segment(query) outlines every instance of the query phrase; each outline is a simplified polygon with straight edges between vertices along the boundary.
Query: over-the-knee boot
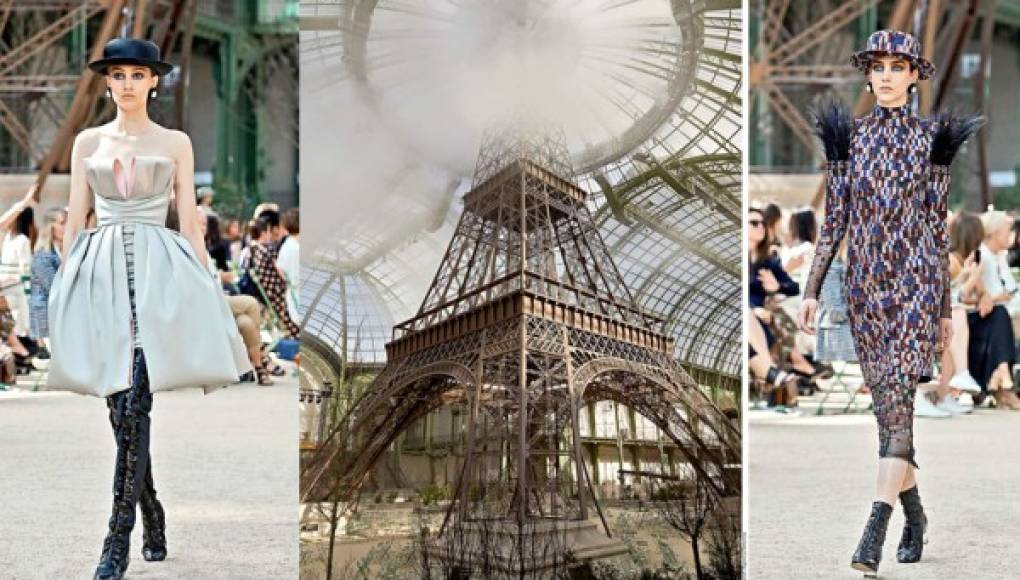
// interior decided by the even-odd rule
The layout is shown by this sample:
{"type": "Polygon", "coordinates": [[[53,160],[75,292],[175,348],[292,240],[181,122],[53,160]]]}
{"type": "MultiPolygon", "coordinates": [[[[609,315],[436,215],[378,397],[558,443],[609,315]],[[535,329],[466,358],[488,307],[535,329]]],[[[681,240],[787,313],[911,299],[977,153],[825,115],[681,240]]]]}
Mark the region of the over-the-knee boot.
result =
{"type": "Polygon", "coordinates": [[[881,559],[881,554],[890,517],[893,510],[892,506],[882,501],[875,501],[872,506],[871,514],[865,527],[859,544],[852,558],[852,568],[865,572],[865,576],[874,576],[877,572],[881,559]]]}
{"type": "Polygon", "coordinates": [[[111,396],[109,403],[116,427],[117,453],[113,488],[114,498],[112,512],[108,526],[108,533],[104,541],[102,554],[94,575],[94,580],[120,580],[128,568],[130,537],[135,518],[134,473],[137,468],[137,443],[136,422],[133,416],[134,399],[128,391],[111,396]]]}
{"type": "Polygon", "coordinates": [[[94,580],[122,580],[129,562],[130,535],[134,526],[136,509],[141,491],[145,482],[144,473],[149,463],[149,414],[152,402],[147,380],[147,370],[141,349],[135,349],[134,372],[131,388],[110,396],[108,400],[118,448],[113,489],[114,496],[113,511],[109,523],[109,531],[105,540],[102,554],[94,575],[94,580]]]}
{"type": "Polygon", "coordinates": [[[146,474],[145,485],[142,491],[139,503],[141,510],[143,526],[143,542],[142,553],[145,561],[163,561],[167,555],[165,532],[165,515],[161,503],[157,498],[151,471],[151,462],[146,474]]]}
{"type": "Polygon", "coordinates": [[[910,489],[900,492],[899,497],[905,516],[905,525],[897,551],[897,561],[903,563],[912,563],[917,562],[921,559],[923,547],[927,540],[926,530],[927,526],[927,519],[923,510],[917,487],[916,485],[910,489]]]}
{"type": "MultiPolygon", "coordinates": [[[[150,457],[145,468],[144,484],[140,492],[138,504],[141,510],[143,529],[143,540],[142,555],[146,561],[161,561],[165,559],[167,554],[165,534],[165,516],[161,502],[157,499],[150,457]]],[[[121,421],[119,414],[111,399],[110,408],[110,421],[116,438],[121,421]]],[[[145,408],[151,408],[151,394],[148,390],[148,380],[147,373],[143,373],[137,379],[145,382],[146,387],[143,394],[147,399],[145,408]]],[[[148,431],[150,425],[150,421],[144,421],[138,425],[148,431]]],[[[144,438],[148,441],[148,433],[144,438]]]]}

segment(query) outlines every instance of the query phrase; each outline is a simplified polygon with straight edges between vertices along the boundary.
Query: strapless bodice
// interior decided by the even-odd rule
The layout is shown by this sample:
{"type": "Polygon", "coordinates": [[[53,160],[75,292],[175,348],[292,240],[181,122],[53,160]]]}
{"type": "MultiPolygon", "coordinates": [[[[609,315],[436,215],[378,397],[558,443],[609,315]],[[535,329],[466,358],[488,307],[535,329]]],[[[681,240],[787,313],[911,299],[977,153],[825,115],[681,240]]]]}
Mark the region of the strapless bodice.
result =
{"type": "Polygon", "coordinates": [[[100,227],[120,223],[142,223],[163,226],[166,220],[170,196],[174,181],[176,166],[172,158],[162,156],[138,155],[124,163],[134,164],[133,181],[129,180],[127,195],[123,195],[118,187],[114,168],[116,159],[112,157],[87,157],[85,165],[88,183],[93,191],[97,223],[100,227]]]}
{"type": "Polygon", "coordinates": [[[101,227],[115,224],[140,223],[161,226],[165,226],[169,204],[169,195],[157,194],[146,197],[141,197],[119,200],[105,197],[97,194],[95,198],[95,208],[98,226],[101,227]]]}
{"type": "Polygon", "coordinates": [[[133,182],[125,195],[120,192],[117,185],[114,169],[116,158],[94,155],[85,159],[85,166],[87,181],[96,196],[114,200],[129,200],[160,195],[169,196],[173,187],[176,170],[176,164],[172,158],[158,155],[137,155],[132,159],[120,160],[127,165],[123,169],[128,172],[133,162],[134,166],[133,182]]]}

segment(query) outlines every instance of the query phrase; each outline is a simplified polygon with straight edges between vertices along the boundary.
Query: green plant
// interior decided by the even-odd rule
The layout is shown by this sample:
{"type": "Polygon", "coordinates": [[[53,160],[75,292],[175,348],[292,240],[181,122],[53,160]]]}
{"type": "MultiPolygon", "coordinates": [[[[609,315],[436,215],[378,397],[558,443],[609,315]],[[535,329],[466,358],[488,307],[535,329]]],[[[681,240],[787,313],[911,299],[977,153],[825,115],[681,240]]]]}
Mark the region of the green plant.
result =
{"type": "Polygon", "coordinates": [[[452,489],[447,485],[442,485],[430,484],[419,491],[420,498],[423,505],[427,506],[437,502],[450,499],[452,495],[452,489]]]}

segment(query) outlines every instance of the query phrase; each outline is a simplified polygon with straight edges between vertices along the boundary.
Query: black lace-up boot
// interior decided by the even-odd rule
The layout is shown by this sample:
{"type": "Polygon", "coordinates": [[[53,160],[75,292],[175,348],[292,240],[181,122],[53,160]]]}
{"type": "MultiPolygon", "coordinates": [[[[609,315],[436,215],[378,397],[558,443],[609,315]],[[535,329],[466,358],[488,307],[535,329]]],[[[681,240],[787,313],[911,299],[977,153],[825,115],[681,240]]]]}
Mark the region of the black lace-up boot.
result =
{"type": "Polygon", "coordinates": [[[864,529],[862,537],[852,560],[852,567],[865,573],[865,577],[876,577],[881,558],[881,554],[890,517],[893,510],[892,506],[884,502],[877,501],[872,504],[871,514],[864,529]]]}
{"type": "Polygon", "coordinates": [[[901,563],[915,563],[921,559],[924,545],[927,541],[927,519],[922,507],[917,485],[900,493],[899,498],[905,514],[905,523],[903,533],[897,551],[897,561],[901,563]]]}

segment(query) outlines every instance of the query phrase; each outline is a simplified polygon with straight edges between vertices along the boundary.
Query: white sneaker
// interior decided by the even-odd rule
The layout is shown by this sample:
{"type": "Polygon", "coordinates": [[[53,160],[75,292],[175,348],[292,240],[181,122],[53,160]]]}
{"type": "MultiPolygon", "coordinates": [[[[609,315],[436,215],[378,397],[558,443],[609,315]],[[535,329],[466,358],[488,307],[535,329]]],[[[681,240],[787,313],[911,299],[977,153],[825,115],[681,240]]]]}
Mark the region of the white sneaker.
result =
{"type": "Polygon", "coordinates": [[[952,395],[948,395],[935,407],[947,411],[954,415],[960,415],[970,413],[973,411],[973,405],[969,406],[961,405],[952,395]]]}
{"type": "Polygon", "coordinates": [[[969,372],[965,370],[954,375],[949,382],[949,386],[967,392],[980,392],[981,388],[969,372]]]}
{"type": "Polygon", "coordinates": [[[957,403],[961,406],[965,407],[974,408],[974,402],[972,396],[967,392],[962,392],[957,398],[957,403]]]}
{"type": "Polygon", "coordinates": [[[952,417],[952,413],[943,409],[937,408],[928,398],[927,394],[922,391],[918,391],[915,397],[915,406],[914,413],[915,417],[940,418],[947,418],[952,417]]]}

